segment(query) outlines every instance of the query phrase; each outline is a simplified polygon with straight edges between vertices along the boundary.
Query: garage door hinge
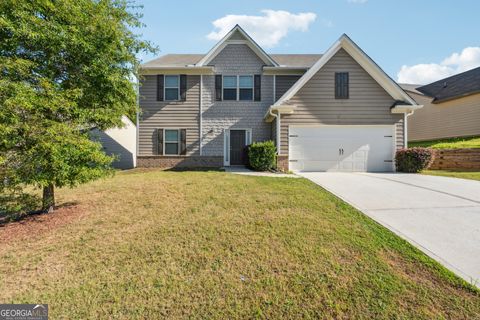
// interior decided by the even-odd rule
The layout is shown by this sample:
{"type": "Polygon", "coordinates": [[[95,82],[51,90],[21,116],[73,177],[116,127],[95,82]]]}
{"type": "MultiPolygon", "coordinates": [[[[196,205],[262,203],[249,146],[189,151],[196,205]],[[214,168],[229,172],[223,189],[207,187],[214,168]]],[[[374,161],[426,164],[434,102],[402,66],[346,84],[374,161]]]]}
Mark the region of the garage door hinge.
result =
{"type": "Polygon", "coordinates": [[[394,161],[390,160],[384,160],[384,162],[390,162],[390,163],[394,161]]]}
{"type": "Polygon", "coordinates": [[[391,135],[386,135],[383,137],[394,137],[391,135]]]}
{"type": "Polygon", "coordinates": [[[289,162],[298,162],[298,160],[289,160],[289,162]]]}
{"type": "Polygon", "coordinates": [[[298,137],[298,135],[289,135],[289,137],[298,137]]]}

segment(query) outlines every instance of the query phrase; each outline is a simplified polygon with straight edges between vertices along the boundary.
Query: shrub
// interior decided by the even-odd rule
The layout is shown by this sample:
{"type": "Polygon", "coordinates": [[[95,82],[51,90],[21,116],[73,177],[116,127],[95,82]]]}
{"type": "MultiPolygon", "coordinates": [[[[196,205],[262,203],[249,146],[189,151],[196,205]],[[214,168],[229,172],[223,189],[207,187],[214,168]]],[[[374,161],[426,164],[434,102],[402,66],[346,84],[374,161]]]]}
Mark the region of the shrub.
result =
{"type": "Polygon", "coordinates": [[[254,170],[259,171],[265,171],[276,168],[276,148],[273,141],[267,141],[263,142],[258,142],[251,144],[248,148],[248,158],[250,167],[254,170]]]}
{"type": "Polygon", "coordinates": [[[432,160],[433,156],[432,150],[427,148],[420,148],[416,147],[414,148],[402,149],[397,151],[395,156],[396,166],[397,171],[412,173],[416,173],[427,168],[430,164],[432,160]]]}

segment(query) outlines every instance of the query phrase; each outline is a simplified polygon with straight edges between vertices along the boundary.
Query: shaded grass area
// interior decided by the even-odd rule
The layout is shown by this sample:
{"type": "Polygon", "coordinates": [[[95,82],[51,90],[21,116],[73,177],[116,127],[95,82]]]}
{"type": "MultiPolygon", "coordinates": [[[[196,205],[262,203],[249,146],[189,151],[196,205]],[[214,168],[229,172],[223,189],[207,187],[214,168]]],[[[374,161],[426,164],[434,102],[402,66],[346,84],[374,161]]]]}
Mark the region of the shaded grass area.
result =
{"type": "Polygon", "coordinates": [[[409,147],[428,147],[436,149],[448,149],[471,148],[480,148],[480,139],[479,135],[474,137],[466,137],[443,139],[427,141],[413,142],[409,142],[409,147]]]}
{"type": "Polygon", "coordinates": [[[476,180],[480,181],[480,171],[459,171],[437,170],[425,170],[421,172],[423,173],[421,174],[431,175],[442,176],[460,178],[467,179],[476,180]]]}
{"type": "Polygon", "coordinates": [[[323,189],[304,179],[253,177],[214,172],[170,172],[151,170],[136,170],[118,174],[113,178],[96,182],[71,190],[60,190],[58,196],[60,202],[72,202],[78,205],[68,215],[79,215],[76,219],[41,232],[0,241],[0,301],[20,303],[48,303],[53,318],[91,319],[106,318],[140,319],[145,318],[271,318],[476,318],[480,313],[480,293],[410,245],[323,189]]]}

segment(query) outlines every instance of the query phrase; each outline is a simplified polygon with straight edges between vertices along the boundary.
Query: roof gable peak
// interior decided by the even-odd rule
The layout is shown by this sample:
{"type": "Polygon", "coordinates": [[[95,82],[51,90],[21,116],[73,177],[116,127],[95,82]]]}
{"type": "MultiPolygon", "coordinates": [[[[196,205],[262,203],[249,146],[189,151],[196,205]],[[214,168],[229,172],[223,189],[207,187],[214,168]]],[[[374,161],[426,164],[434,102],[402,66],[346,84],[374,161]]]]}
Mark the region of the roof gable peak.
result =
{"type": "Polygon", "coordinates": [[[216,56],[229,44],[245,44],[250,47],[261,60],[265,62],[266,65],[277,66],[279,65],[256,43],[240,26],[241,25],[236,24],[203,58],[195,66],[206,66],[216,56]],[[236,36],[239,33],[240,37],[236,36]]]}
{"type": "Polygon", "coordinates": [[[288,101],[341,49],[345,50],[373,79],[382,86],[384,90],[392,96],[395,100],[404,101],[412,105],[417,105],[415,101],[392,79],[355,43],[350,38],[345,32],[304,75],[274,104],[274,108],[288,103],[288,101]]]}

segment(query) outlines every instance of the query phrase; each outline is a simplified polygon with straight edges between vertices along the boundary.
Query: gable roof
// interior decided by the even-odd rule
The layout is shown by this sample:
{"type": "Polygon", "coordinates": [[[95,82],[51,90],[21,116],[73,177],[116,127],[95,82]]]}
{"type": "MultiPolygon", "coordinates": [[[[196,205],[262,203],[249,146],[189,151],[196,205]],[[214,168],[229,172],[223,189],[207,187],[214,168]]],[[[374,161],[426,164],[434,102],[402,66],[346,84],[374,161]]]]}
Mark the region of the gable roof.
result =
{"type": "MultiPolygon", "coordinates": [[[[150,68],[185,67],[192,66],[198,63],[201,59],[205,57],[205,54],[167,54],[142,64],[142,68],[146,69],[150,68]]],[[[280,65],[279,68],[285,67],[286,68],[300,68],[309,69],[322,55],[320,54],[270,54],[270,57],[276,61],[280,65]]]]}
{"type": "Polygon", "coordinates": [[[280,67],[293,67],[304,68],[306,69],[311,67],[317,61],[321,58],[322,54],[270,54],[270,58],[271,57],[278,63],[280,67]]]}
{"type": "Polygon", "coordinates": [[[461,97],[477,93],[480,93],[480,67],[434,82],[430,84],[418,87],[417,90],[424,94],[433,98],[433,103],[437,103],[461,97]]]}
{"type": "Polygon", "coordinates": [[[205,66],[217,55],[221,52],[226,45],[239,43],[248,45],[257,55],[261,59],[268,65],[277,66],[279,65],[252,39],[238,24],[233,28],[195,65],[198,66],[205,66]]]}
{"type": "Polygon", "coordinates": [[[146,68],[171,67],[182,67],[191,66],[195,64],[202,59],[206,55],[202,54],[167,54],[154,59],[142,64],[142,68],[146,68]]]}
{"type": "Polygon", "coordinates": [[[413,110],[414,109],[421,107],[392,79],[366,54],[344,33],[325,53],[283,96],[272,106],[277,107],[287,103],[315,74],[342,48],[368,73],[375,80],[397,101],[401,101],[405,104],[411,105],[413,110]]]}

